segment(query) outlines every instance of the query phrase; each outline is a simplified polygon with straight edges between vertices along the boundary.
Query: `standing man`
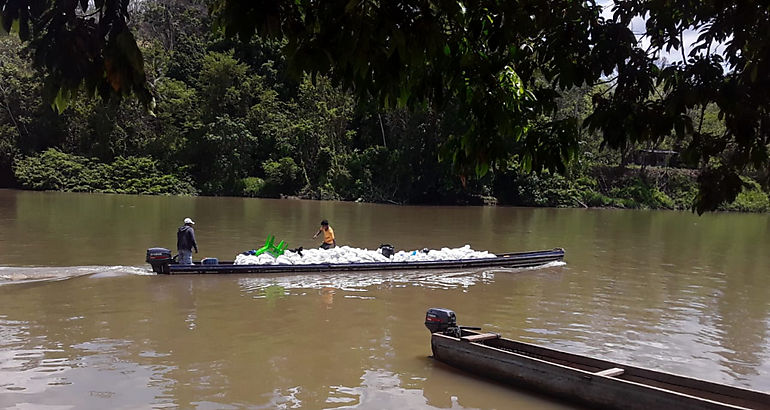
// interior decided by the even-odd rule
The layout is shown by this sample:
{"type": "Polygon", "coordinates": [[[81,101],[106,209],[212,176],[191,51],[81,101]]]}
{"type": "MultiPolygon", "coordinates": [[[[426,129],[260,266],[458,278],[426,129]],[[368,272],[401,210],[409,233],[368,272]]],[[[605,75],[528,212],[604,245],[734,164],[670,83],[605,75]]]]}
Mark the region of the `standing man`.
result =
{"type": "Polygon", "coordinates": [[[320,246],[321,249],[328,249],[336,247],[336,241],[333,229],[329,225],[328,220],[322,220],[320,230],[313,236],[314,240],[318,235],[323,233],[324,237],[324,241],[320,246]]]}
{"type": "Polygon", "coordinates": [[[189,265],[193,264],[192,259],[192,249],[194,249],[197,254],[198,250],[193,227],[191,226],[196,223],[189,217],[184,219],[184,225],[179,228],[177,234],[177,247],[179,254],[179,263],[189,265]]]}

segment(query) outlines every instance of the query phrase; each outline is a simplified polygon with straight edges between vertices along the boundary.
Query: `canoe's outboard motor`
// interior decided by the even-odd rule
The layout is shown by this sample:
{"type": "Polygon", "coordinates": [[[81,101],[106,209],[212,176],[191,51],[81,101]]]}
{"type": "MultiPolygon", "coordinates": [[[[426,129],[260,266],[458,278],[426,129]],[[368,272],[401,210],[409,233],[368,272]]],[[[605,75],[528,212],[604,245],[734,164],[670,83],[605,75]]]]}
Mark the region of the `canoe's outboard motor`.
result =
{"type": "Polygon", "coordinates": [[[455,312],[451,310],[442,308],[429,308],[426,314],[425,321],[425,325],[431,333],[440,332],[449,335],[454,335],[459,332],[459,328],[457,325],[455,312]]]}
{"type": "Polygon", "coordinates": [[[149,248],[147,251],[146,262],[150,264],[152,268],[155,273],[164,274],[169,274],[170,272],[169,266],[173,259],[172,258],[171,251],[165,248],[149,248]]]}
{"type": "Polygon", "coordinates": [[[481,330],[481,327],[461,326],[457,325],[455,312],[451,310],[443,308],[429,308],[426,314],[425,321],[425,325],[431,333],[435,333],[439,332],[445,335],[460,338],[463,330],[481,330]]]}

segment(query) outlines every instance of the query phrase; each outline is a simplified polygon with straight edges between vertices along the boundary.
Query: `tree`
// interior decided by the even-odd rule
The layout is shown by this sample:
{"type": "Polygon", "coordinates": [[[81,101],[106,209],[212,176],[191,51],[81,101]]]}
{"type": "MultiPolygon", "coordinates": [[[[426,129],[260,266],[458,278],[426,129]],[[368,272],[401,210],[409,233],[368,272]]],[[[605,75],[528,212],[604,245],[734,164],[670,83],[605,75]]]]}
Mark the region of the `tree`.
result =
{"type": "Polygon", "coordinates": [[[47,69],[45,92],[46,98],[61,112],[67,105],[70,99],[82,91],[87,95],[99,94],[104,98],[117,97],[134,94],[147,105],[151,104],[152,96],[147,86],[142,55],[128,26],[130,0],[65,1],[55,0],[31,1],[0,0],[0,26],[5,32],[16,31],[22,40],[30,40],[36,64],[47,69]]]}
{"type": "Polygon", "coordinates": [[[189,155],[197,166],[193,171],[197,181],[201,184],[202,192],[206,194],[238,194],[242,192],[241,180],[249,175],[253,154],[257,148],[258,141],[246,128],[243,123],[235,121],[226,114],[222,114],[190,137],[189,155]]]}
{"type": "Polygon", "coordinates": [[[27,142],[31,139],[29,129],[32,125],[36,106],[35,101],[30,97],[36,93],[37,89],[34,79],[34,72],[24,60],[18,55],[21,50],[20,43],[9,38],[0,38],[0,183],[10,180],[12,159],[19,153],[19,147],[23,147],[22,140],[27,142]]]}
{"type": "MultiPolygon", "coordinates": [[[[211,52],[205,56],[197,81],[201,96],[201,102],[203,109],[203,117],[205,121],[209,121],[223,112],[238,117],[244,117],[249,107],[249,92],[251,87],[247,78],[248,67],[234,58],[232,52],[228,53],[211,52]]],[[[253,82],[261,82],[260,78],[254,78],[253,82]]]]}
{"type": "Polygon", "coordinates": [[[42,85],[40,72],[33,67],[23,44],[12,36],[0,37],[0,186],[12,186],[13,180],[12,163],[17,155],[27,155],[47,147],[52,140],[57,140],[61,135],[59,128],[64,121],[43,104],[40,98],[42,85]]]}
{"type": "MultiPolygon", "coordinates": [[[[364,97],[372,96],[383,105],[415,107],[430,104],[442,109],[452,103],[464,114],[466,126],[445,143],[446,156],[461,175],[486,173],[489,167],[517,152],[521,163],[532,169],[565,171],[565,163],[575,155],[580,124],[576,117],[554,118],[561,91],[577,86],[591,86],[611,80],[611,92],[594,97],[595,111],[584,124],[601,134],[610,147],[657,140],[669,134],[690,142],[684,156],[701,167],[701,189],[695,209],[700,213],[735,197],[743,184],[737,176],[747,168],[767,169],[768,97],[770,13],[763,2],[725,3],[717,0],[625,1],[613,5],[614,17],[605,19],[595,1],[546,0],[481,0],[467,6],[458,0],[329,1],[297,0],[214,0],[210,9],[216,22],[228,36],[237,36],[246,43],[253,35],[285,42],[286,64],[295,76],[325,74],[364,97]],[[706,132],[687,115],[692,109],[705,108],[716,103],[726,131],[717,135],[706,132]],[[681,51],[682,61],[665,67],[656,63],[662,52],[681,51]],[[646,18],[646,30],[638,38],[629,28],[632,18],[646,18]],[[700,35],[691,50],[685,51],[684,32],[695,29],[700,35]],[[649,40],[650,47],[642,48],[641,36],[649,40]]],[[[3,28],[17,30],[23,39],[31,39],[37,63],[48,68],[48,98],[59,107],[78,89],[117,97],[135,92],[147,104],[152,97],[146,85],[142,57],[127,26],[129,0],[108,0],[69,2],[58,0],[0,0],[3,28]]]]}
{"type": "Polygon", "coordinates": [[[768,166],[767,146],[770,135],[770,96],[766,91],[770,83],[770,40],[766,35],[770,30],[770,12],[765,2],[677,1],[670,4],[653,1],[623,2],[614,7],[614,20],[624,24],[639,16],[648,16],[645,35],[651,43],[646,53],[638,50],[619,67],[615,92],[612,96],[596,98],[596,110],[588,120],[588,126],[601,131],[612,147],[627,141],[654,140],[673,130],[677,139],[689,141],[682,157],[692,165],[698,165],[701,170],[699,180],[700,190],[694,207],[699,213],[716,208],[720,203],[733,200],[744,186],[739,175],[747,169],[766,170],[768,166]],[[663,53],[673,49],[681,53],[681,60],[668,66],[656,66],[653,61],[663,53]],[[724,127],[708,126],[704,119],[711,104],[718,107],[718,118],[724,122],[724,127]],[[683,38],[689,30],[697,31],[698,37],[689,49],[683,38]],[[696,124],[687,113],[692,110],[701,111],[696,124]]]}

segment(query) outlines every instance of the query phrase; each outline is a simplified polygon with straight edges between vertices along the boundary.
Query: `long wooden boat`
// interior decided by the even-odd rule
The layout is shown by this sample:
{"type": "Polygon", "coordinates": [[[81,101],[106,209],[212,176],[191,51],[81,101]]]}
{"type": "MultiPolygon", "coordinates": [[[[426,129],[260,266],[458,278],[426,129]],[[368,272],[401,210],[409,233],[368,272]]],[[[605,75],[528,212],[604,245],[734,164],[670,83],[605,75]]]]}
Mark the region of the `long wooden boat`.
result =
{"type": "Polygon", "coordinates": [[[151,264],[154,272],[161,274],[258,274],[304,272],[357,271],[414,270],[423,270],[430,269],[437,270],[460,269],[493,268],[512,268],[533,267],[556,261],[563,260],[565,252],[561,248],[539,251],[500,254],[493,258],[434,261],[402,262],[379,262],[332,264],[260,265],[236,265],[231,262],[218,262],[214,264],[209,264],[197,262],[192,265],[182,265],[174,262],[168,250],[163,248],[152,248],[147,250],[147,262],[151,264]]]}
{"type": "MultiPolygon", "coordinates": [[[[770,409],[770,394],[672,374],[575,354],[503,338],[494,333],[484,333],[455,326],[432,333],[431,345],[434,358],[457,368],[508,383],[533,389],[596,408],[623,409],[770,409]]],[[[436,331],[436,316],[441,316],[441,311],[452,312],[445,309],[431,309],[426,316],[426,326],[436,331]]]]}

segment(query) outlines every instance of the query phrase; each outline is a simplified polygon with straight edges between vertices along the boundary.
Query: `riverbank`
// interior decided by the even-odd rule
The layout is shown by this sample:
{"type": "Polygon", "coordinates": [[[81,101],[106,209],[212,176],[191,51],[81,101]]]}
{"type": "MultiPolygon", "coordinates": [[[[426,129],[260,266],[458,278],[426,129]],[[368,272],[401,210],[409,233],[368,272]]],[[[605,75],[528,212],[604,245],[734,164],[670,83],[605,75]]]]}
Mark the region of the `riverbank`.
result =
{"type": "MultiPolygon", "coordinates": [[[[697,180],[699,171],[691,169],[660,167],[620,167],[598,166],[591,169],[590,174],[595,182],[584,198],[587,206],[607,206],[621,208],[650,209],[689,210],[698,194],[697,180]]],[[[723,204],[717,209],[721,211],[762,213],[770,210],[770,200],[757,181],[743,176],[744,188],[733,202],[723,204]]]]}
{"type": "MultiPolygon", "coordinates": [[[[404,205],[499,205],[518,206],[689,210],[698,194],[698,170],[664,167],[614,166],[594,165],[571,177],[547,173],[522,173],[516,168],[492,171],[484,178],[470,182],[463,187],[459,184],[438,187],[426,185],[425,192],[403,196],[398,194],[398,188],[389,194],[372,188],[342,189],[329,183],[321,186],[306,185],[300,188],[281,187],[261,178],[253,177],[244,178],[238,191],[242,197],[320,199],[404,205]]],[[[40,154],[19,160],[14,167],[15,179],[19,189],[73,192],[90,192],[159,195],[198,195],[201,191],[183,168],[172,174],[153,159],[142,157],[120,157],[109,163],[50,149],[40,154]]],[[[718,207],[722,211],[763,213],[770,210],[770,199],[757,182],[749,177],[743,177],[744,189],[733,202],[718,207]]]]}

